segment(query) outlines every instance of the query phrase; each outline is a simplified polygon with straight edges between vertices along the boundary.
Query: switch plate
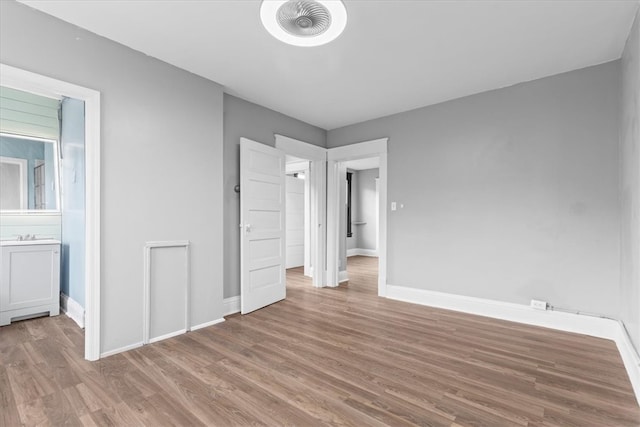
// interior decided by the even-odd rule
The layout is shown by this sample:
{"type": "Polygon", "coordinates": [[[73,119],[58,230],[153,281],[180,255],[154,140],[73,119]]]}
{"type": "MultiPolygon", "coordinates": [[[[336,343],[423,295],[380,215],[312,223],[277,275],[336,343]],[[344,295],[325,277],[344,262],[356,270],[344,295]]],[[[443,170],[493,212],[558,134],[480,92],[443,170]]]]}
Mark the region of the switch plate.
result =
{"type": "Polygon", "coordinates": [[[391,202],[391,209],[392,211],[396,211],[397,207],[396,202],[391,202]]]}

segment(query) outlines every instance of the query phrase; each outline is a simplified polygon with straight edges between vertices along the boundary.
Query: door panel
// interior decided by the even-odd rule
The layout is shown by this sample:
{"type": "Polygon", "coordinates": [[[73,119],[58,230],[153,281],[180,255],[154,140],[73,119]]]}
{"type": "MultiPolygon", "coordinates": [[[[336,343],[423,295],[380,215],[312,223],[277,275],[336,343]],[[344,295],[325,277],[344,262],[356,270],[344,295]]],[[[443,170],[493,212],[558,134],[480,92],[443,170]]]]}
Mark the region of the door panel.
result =
{"type": "Polygon", "coordinates": [[[285,260],[285,217],[286,213],[285,184],[285,154],[279,150],[257,142],[241,138],[241,284],[241,313],[245,314],[281,300],[286,297],[285,260]]]}
{"type": "Polygon", "coordinates": [[[286,209],[287,213],[286,218],[286,268],[291,268],[303,266],[305,259],[305,187],[306,179],[301,179],[290,176],[286,176],[286,209]]]}
{"type": "Polygon", "coordinates": [[[186,249],[182,247],[155,247],[150,250],[149,268],[150,274],[149,305],[149,344],[187,331],[189,326],[187,322],[188,316],[187,308],[188,288],[188,265],[186,249]]]}

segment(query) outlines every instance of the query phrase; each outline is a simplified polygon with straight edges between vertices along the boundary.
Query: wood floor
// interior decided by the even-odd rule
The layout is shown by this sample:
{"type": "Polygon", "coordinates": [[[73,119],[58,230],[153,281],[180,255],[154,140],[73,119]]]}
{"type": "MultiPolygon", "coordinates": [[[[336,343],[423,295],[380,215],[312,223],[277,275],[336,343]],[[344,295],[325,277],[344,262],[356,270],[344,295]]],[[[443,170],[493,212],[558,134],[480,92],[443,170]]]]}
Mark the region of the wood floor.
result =
{"type": "Polygon", "coordinates": [[[350,282],[335,289],[314,289],[298,268],[288,272],[288,299],[246,316],[233,315],[224,323],[94,362],[83,361],[83,334],[67,316],[24,321],[0,328],[0,425],[121,425],[125,426],[198,425],[227,426],[235,425],[470,426],[639,426],[640,412],[614,342],[389,300],[376,297],[376,258],[354,257],[349,259],[350,282]]]}

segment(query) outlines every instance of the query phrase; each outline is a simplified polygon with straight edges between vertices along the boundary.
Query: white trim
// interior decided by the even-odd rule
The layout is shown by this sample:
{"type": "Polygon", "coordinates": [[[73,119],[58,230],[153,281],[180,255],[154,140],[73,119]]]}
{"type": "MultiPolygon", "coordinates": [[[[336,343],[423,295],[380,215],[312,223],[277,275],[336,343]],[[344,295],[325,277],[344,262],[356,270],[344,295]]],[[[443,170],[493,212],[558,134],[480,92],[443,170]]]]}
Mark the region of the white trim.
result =
{"type": "Polygon", "coordinates": [[[221,323],[225,321],[225,319],[224,318],[220,318],[214,320],[196,325],[191,327],[189,331],[194,331],[221,323]]]}
{"type": "Polygon", "coordinates": [[[308,182],[310,205],[310,239],[310,268],[305,268],[312,278],[312,282],[315,287],[325,287],[325,282],[326,238],[325,225],[327,217],[326,212],[326,167],[327,149],[295,139],[278,134],[274,134],[275,140],[275,147],[288,155],[309,160],[309,168],[308,177],[305,181],[305,186],[308,182]],[[324,268],[313,268],[317,265],[324,268]]]}
{"type": "Polygon", "coordinates": [[[190,244],[189,240],[176,240],[174,241],[156,241],[146,242],[144,249],[144,272],[143,295],[143,344],[148,344],[177,335],[187,332],[190,327],[190,244]],[[158,337],[150,338],[149,334],[151,325],[150,299],[151,281],[151,250],[154,248],[173,248],[182,246],[185,250],[186,285],[185,294],[185,320],[185,328],[158,337]]]}
{"type": "Polygon", "coordinates": [[[378,251],[374,249],[353,248],[347,250],[347,257],[358,256],[377,257],[378,255],[378,251]]]}
{"type": "Polygon", "coordinates": [[[46,96],[69,97],[84,101],[85,105],[85,285],[85,305],[86,315],[85,336],[85,360],[96,360],[100,358],[101,316],[100,310],[101,304],[101,264],[100,207],[101,188],[100,179],[100,154],[101,150],[100,127],[100,92],[87,88],[3,64],[0,64],[0,85],[46,96]]]}
{"type": "Polygon", "coordinates": [[[462,312],[537,326],[545,327],[603,338],[613,339],[617,326],[617,321],[587,316],[578,316],[570,313],[548,310],[540,310],[534,309],[527,305],[511,303],[487,299],[439,292],[400,286],[387,285],[387,298],[434,307],[453,310],[462,312]]]}
{"type": "Polygon", "coordinates": [[[107,357],[124,352],[139,348],[143,346],[143,342],[140,342],[136,343],[119,348],[107,351],[100,354],[100,358],[104,358],[107,357]]]}
{"type": "Polygon", "coordinates": [[[183,330],[179,330],[175,331],[159,336],[152,338],[149,339],[148,343],[151,344],[157,342],[174,337],[180,335],[187,333],[187,329],[181,329],[183,330]]]}
{"type": "Polygon", "coordinates": [[[340,254],[340,218],[342,218],[343,206],[341,203],[342,180],[344,167],[341,168],[339,163],[328,159],[327,164],[327,254],[326,265],[327,269],[326,278],[326,286],[331,287],[337,286],[339,282],[340,254]]]}
{"type": "Polygon", "coordinates": [[[379,186],[378,227],[379,231],[378,254],[379,259],[378,278],[378,296],[386,296],[387,242],[387,150],[388,137],[374,140],[332,148],[327,151],[327,241],[327,286],[335,286],[338,279],[339,235],[340,214],[339,199],[339,192],[341,188],[338,177],[341,163],[350,160],[355,160],[363,158],[376,157],[380,158],[379,169],[379,186]]]}
{"type": "Polygon", "coordinates": [[[387,297],[391,299],[433,307],[451,310],[520,323],[587,335],[611,340],[615,342],[625,366],[637,400],[640,405],[640,359],[636,353],[622,323],[612,319],[588,316],[549,310],[540,310],[534,309],[527,305],[510,303],[486,299],[392,285],[387,285],[387,297]]]}
{"type": "Polygon", "coordinates": [[[83,307],[76,301],[67,295],[61,292],[60,297],[60,306],[61,310],[77,324],[81,328],[85,328],[85,311],[83,307]]]}
{"type": "Polygon", "coordinates": [[[345,269],[344,271],[339,271],[338,276],[338,283],[342,283],[347,281],[349,280],[348,273],[345,269]]]}
{"type": "Polygon", "coordinates": [[[298,161],[287,163],[285,165],[285,170],[286,174],[289,174],[299,172],[303,172],[308,173],[309,163],[308,159],[303,161],[298,161]]]}
{"type": "Polygon", "coordinates": [[[312,270],[312,255],[313,251],[311,245],[313,239],[312,230],[311,208],[312,204],[311,197],[311,192],[310,161],[307,161],[305,170],[304,171],[305,175],[304,186],[304,227],[303,231],[304,235],[304,256],[303,273],[304,275],[313,279],[312,270]]]}
{"type": "Polygon", "coordinates": [[[275,140],[275,147],[280,150],[284,151],[286,154],[303,159],[325,161],[326,157],[327,149],[299,140],[278,134],[274,134],[275,140]]]}
{"type": "Polygon", "coordinates": [[[327,150],[327,160],[339,161],[344,162],[344,161],[361,159],[363,158],[376,157],[380,154],[387,154],[387,147],[388,137],[373,140],[335,147],[327,150]]]}
{"type": "Polygon", "coordinates": [[[378,295],[385,297],[387,290],[387,228],[388,224],[387,219],[387,188],[388,182],[387,155],[386,152],[380,155],[379,178],[378,209],[378,261],[378,295]]]}
{"type": "Polygon", "coordinates": [[[224,310],[224,314],[222,315],[226,316],[240,312],[240,296],[235,296],[233,297],[226,298],[223,300],[224,310]]]}

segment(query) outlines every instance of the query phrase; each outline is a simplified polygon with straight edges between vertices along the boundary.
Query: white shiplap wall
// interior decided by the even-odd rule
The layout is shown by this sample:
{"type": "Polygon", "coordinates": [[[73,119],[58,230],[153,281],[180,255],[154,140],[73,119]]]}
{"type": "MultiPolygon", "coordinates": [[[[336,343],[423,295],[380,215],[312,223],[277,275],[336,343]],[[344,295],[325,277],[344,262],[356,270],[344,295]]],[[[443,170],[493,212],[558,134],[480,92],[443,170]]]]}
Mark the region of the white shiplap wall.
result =
{"type": "Polygon", "coordinates": [[[5,87],[0,87],[0,132],[21,135],[51,139],[58,139],[59,133],[58,108],[60,100],[41,96],[5,87]]]}
{"type": "MultiPolygon", "coordinates": [[[[58,139],[59,135],[58,106],[60,100],[41,96],[5,87],[0,87],[0,132],[4,133],[51,139],[58,139]]],[[[48,237],[60,240],[61,230],[61,221],[59,213],[20,214],[13,214],[1,213],[0,218],[0,240],[13,240],[19,235],[34,234],[40,237],[48,237]]]]}

